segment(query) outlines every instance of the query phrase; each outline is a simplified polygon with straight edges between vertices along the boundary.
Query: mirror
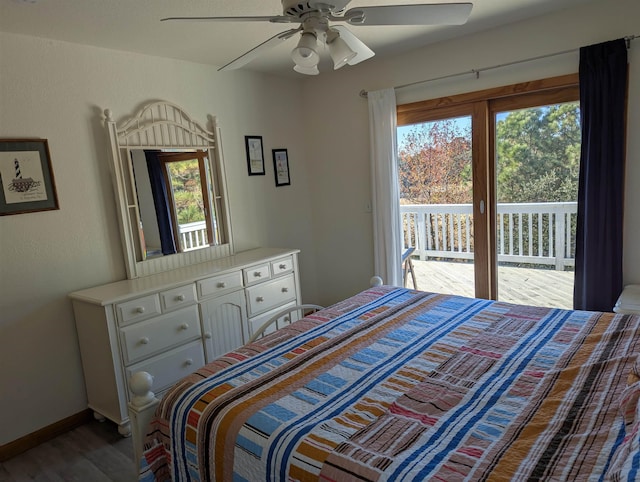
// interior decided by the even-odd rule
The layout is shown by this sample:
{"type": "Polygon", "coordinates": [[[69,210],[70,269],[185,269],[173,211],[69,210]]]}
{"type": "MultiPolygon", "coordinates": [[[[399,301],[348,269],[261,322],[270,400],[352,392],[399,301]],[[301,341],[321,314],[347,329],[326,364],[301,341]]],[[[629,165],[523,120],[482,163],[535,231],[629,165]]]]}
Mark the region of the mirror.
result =
{"type": "Polygon", "coordinates": [[[223,243],[223,238],[216,215],[219,210],[215,204],[220,202],[220,196],[214,195],[219,189],[215,189],[207,152],[202,150],[191,151],[171,150],[149,150],[135,149],[130,152],[134,175],[140,218],[142,259],[147,259],[200,249],[223,243]]]}
{"type": "Polygon", "coordinates": [[[107,128],[111,139],[114,185],[120,216],[120,225],[128,278],[131,279],[215,259],[233,254],[228,207],[226,201],[226,183],[220,143],[220,130],[213,117],[213,131],[209,132],[192,120],[181,108],[166,102],[157,102],[144,107],[137,115],[119,124],[114,123],[109,110],[105,111],[107,128]]]}

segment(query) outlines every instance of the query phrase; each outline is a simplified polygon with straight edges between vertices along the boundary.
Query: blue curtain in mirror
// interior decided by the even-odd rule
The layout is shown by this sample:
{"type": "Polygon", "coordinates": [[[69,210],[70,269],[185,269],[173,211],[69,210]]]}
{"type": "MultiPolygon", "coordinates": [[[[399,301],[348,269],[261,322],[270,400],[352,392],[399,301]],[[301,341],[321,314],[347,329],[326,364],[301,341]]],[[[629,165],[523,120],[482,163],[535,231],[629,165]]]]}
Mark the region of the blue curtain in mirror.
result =
{"type": "Polygon", "coordinates": [[[627,52],[625,40],[621,39],[581,48],[579,72],[581,123],[582,132],[578,203],[574,297],[574,309],[611,311],[622,289],[623,281],[622,272],[625,123],[627,80],[627,52]]]}
{"type": "Polygon", "coordinates": [[[159,232],[161,243],[161,248],[163,255],[173,254],[177,253],[171,214],[169,208],[169,200],[164,179],[163,170],[163,166],[158,157],[159,151],[145,150],[145,155],[150,181],[158,225],[159,232]]]}

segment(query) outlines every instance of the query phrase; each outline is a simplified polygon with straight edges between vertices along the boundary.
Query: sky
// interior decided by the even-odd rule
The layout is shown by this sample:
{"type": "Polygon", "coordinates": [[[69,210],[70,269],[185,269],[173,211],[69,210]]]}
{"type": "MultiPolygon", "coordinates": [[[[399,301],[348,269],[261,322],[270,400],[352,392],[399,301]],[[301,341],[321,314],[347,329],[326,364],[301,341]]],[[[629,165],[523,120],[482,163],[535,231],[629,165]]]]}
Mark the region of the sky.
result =
{"type": "MultiPolygon", "coordinates": [[[[401,146],[404,138],[416,125],[423,124],[421,123],[402,126],[398,126],[397,131],[398,146],[401,146]]],[[[465,128],[469,126],[471,122],[471,117],[469,116],[454,118],[455,122],[462,128],[465,128]]],[[[510,112],[501,112],[497,114],[497,121],[503,120],[510,112]]],[[[429,124],[428,122],[424,124],[429,124]]]]}

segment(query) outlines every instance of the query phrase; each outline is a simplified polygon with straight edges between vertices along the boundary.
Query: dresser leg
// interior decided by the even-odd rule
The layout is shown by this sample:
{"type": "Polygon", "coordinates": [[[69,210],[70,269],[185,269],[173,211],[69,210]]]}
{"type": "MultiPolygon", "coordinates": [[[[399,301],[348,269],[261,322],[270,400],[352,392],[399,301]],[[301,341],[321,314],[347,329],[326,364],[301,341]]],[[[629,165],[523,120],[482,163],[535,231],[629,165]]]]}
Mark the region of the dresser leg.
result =
{"type": "Polygon", "coordinates": [[[131,426],[130,422],[124,422],[126,423],[119,424],[118,427],[118,432],[124,437],[130,437],[132,432],[131,431],[131,426]]]}

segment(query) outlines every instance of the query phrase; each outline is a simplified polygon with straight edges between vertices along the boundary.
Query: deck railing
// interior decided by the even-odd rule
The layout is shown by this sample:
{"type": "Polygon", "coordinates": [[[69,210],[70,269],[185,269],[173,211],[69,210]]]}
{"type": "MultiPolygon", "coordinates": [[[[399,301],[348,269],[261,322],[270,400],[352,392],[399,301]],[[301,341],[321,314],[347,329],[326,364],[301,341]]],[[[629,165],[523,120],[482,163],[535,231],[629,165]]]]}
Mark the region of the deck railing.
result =
{"type": "Polygon", "coordinates": [[[183,251],[188,251],[208,246],[206,223],[205,221],[198,221],[200,222],[195,222],[179,225],[179,233],[181,245],[183,251]]]}
{"type": "MultiPolygon", "coordinates": [[[[567,266],[573,266],[575,255],[575,230],[577,211],[577,202],[554,202],[550,203],[499,203],[496,210],[498,262],[521,264],[554,265],[557,270],[562,270],[567,266]]],[[[405,247],[412,246],[416,248],[414,254],[425,260],[429,258],[460,259],[473,259],[473,213],[471,204],[435,204],[431,205],[400,205],[403,226],[405,247]]]]}

